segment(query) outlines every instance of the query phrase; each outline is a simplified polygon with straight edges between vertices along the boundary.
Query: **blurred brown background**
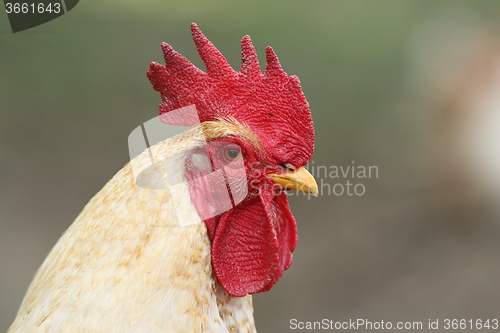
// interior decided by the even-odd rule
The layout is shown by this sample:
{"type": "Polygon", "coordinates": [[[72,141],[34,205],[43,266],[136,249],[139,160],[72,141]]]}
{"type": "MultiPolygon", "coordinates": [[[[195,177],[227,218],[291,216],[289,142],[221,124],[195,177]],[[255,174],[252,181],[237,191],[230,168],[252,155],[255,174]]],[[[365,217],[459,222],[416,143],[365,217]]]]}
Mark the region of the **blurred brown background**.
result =
{"type": "Polygon", "coordinates": [[[254,296],[258,332],[289,332],[292,317],[300,321],[367,319],[373,321],[423,321],[425,330],[428,320],[500,318],[500,241],[500,6],[497,0],[479,1],[394,0],[314,1],[148,1],[84,1],[61,18],[30,30],[12,34],[5,13],[0,16],[0,332],[7,330],[35,272],[54,243],[95,193],[128,161],[127,136],[137,125],[157,115],[158,96],[144,75],[151,61],[163,62],[159,44],[163,40],[203,69],[190,36],[189,25],[194,20],[235,68],[239,68],[239,39],[249,33],[263,62],[265,45],[273,46],[286,72],[299,75],[316,123],[317,142],[314,166],[378,166],[380,177],[368,179],[317,179],[325,183],[363,183],[367,192],[362,196],[324,194],[318,198],[291,196],[291,205],[299,226],[299,243],[292,266],[271,292],[254,296]]]}

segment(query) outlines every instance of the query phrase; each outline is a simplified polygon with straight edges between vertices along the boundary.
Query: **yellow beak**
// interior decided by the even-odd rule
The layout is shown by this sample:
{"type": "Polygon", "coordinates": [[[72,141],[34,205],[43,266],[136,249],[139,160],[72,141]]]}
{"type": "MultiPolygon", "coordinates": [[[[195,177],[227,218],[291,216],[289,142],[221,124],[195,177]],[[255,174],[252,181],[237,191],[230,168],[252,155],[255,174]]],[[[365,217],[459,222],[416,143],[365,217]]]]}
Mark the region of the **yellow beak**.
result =
{"type": "Polygon", "coordinates": [[[265,175],[274,180],[277,184],[286,189],[294,189],[302,192],[309,193],[313,194],[314,196],[318,196],[318,189],[317,184],[313,176],[303,167],[299,168],[299,169],[282,174],[271,174],[265,175]]]}

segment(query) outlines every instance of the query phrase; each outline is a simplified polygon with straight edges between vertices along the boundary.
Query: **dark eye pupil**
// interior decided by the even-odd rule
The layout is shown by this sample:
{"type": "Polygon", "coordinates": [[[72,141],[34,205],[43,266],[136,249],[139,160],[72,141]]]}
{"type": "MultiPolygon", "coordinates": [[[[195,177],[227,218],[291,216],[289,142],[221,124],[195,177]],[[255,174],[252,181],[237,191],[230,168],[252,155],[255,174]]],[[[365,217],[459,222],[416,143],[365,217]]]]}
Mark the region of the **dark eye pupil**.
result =
{"type": "Polygon", "coordinates": [[[232,159],[236,159],[237,158],[239,154],[239,150],[235,149],[229,149],[228,148],[227,153],[228,158],[232,159]]]}

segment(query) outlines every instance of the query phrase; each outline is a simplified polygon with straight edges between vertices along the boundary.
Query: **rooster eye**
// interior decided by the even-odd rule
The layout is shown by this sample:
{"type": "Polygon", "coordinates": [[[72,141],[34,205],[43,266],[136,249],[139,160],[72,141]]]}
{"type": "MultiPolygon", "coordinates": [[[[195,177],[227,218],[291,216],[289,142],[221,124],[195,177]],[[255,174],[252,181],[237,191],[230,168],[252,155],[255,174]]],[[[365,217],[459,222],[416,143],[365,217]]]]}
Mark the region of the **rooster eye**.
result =
{"type": "Polygon", "coordinates": [[[230,148],[224,150],[224,157],[229,161],[233,161],[237,159],[240,155],[240,150],[238,149],[230,148]]]}

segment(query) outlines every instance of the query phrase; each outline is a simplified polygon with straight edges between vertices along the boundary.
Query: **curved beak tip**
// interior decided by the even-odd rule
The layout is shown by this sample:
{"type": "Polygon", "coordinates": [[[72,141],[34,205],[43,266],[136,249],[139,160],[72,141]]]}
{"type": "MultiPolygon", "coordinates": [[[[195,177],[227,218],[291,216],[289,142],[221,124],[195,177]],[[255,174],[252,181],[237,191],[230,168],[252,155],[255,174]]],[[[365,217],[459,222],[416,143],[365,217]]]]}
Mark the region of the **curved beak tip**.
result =
{"type": "Polygon", "coordinates": [[[294,189],[302,192],[309,193],[317,197],[318,195],[318,187],[316,182],[313,176],[303,167],[299,168],[299,169],[282,174],[270,174],[266,176],[276,181],[275,182],[279,185],[286,189],[294,189]]]}

